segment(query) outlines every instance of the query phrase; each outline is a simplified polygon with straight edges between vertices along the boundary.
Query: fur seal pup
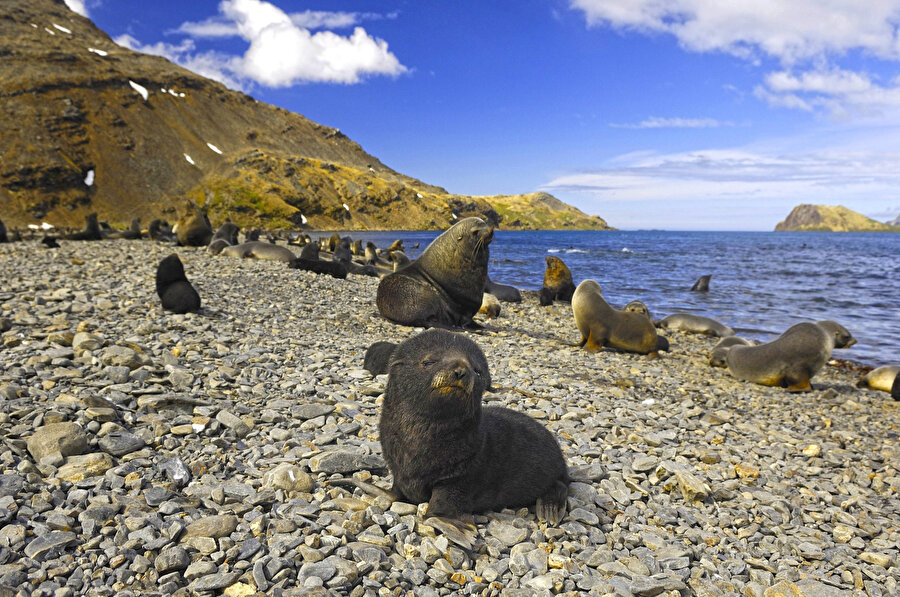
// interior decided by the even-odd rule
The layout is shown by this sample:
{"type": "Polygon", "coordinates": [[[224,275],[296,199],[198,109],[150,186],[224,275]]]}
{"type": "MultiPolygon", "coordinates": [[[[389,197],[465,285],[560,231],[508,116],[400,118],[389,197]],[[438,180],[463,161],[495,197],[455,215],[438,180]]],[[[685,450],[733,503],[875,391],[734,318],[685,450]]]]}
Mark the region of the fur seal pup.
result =
{"type": "Polygon", "coordinates": [[[381,315],[395,323],[412,326],[477,327],[472,318],[481,306],[489,258],[489,245],[493,237],[493,229],[479,218],[471,217],[459,221],[435,239],[423,252],[420,257],[405,267],[382,278],[377,289],[376,304],[381,315]]]}
{"type": "Polygon", "coordinates": [[[832,336],[834,348],[841,349],[848,348],[857,343],[857,341],[845,327],[835,321],[829,320],[817,321],[816,324],[823,328],[826,332],[832,336]]]}
{"type": "Polygon", "coordinates": [[[348,265],[352,262],[352,257],[349,244],[346,240],[342,240],[334,250],[332,255],[332,259],[348,265]]]}
{"type": "Polygon", "coordinates": [[[287,262],[290,269],[298,269],[312,272],[318,274],[327,274],[340,279],[346,279],[348,272],[347,266],[339,262],[314,259],[308,259],[300,257],[287,262]]]}
{"type": "Polygon", "coordinates": [[[51,236],[47,235],[42,238],[41,243],[45,245],[45,248],[54,249],[60,247],[55,236],[51,236]]]}
{"type": "Polygon", "coordinates": [[[501,301],[517,303],[521,302],[522,298],[520,291],[516,288],[512,286],[493,282],[488,275],[485,282],[484,292],[489,293],[501,301]]]}
{"type": "Polygon", "coordinates": [[[571,303],[576,324],[582,336],[579,345],[592,352],[606,347],[643,354],[648,354],[658,351],[661,345],[655,328],[650,320],[643,314],[613,309],[603,298],[601,288],[597,282],[589,279],[581,282],[572,297],[571,303]]]}
{"type": "Polygon", "coordinates": [[[535,505],[537,516],[556,525],[565,513],[569,479],[566,463],[555,437],[539,423],[525,414],[501,407],[482,407],[482,394],[492,384],[486,357],[475,343],[463,335],[441,330],[428,330],[403,342],[393,351],[379,425],[380,440],[384,457],[393,476],[392,492],[411,503],[429,502],[426,516],[457,520],[463,514],[535,505]]]}
{"type": "Polygon", "coordinates": [[[396,250],[389,253],[389,258],[393,265],[393,271],[397,271],[411,263],[410,259],[405,255],[405,253],[399,250],[396,250]]]}
{"type": "Polygon", "coordinates": [[[183,265],[177,254],[173,253],[159,262],[156,274],[156,289],[165,310],[180,314],[199,311],[201,304],[199,295],[186,277],[183,265]]]}
{"type": "Polygon", "coordinates": [[[215,239],[210,242],[206,249],[207,253],[213,255],[217,255],[221,254],[224,249],[228,247],[232,246],[228,241],[222,238],[218,238],[220,239],[215,239]]]}
{"type": "Polygon", "coordinates": [[[733,329],[713,319],[707,317],[684,313],[675,313],[664,318],[655,324],[659,327],[671,330],[677,330],[690,333],[696,333],[711,336],[725,337],[735,335],[733,329]]]}
{"type": "Polygon", "coordinates": [[[648,319],[652,319],[648,307],[641,301],[637,300],[633,300],[626,304],[623,308],[624,311],[632,312],[641,314],[645,315],[648,319]]]}
{"type": "Polygon", "coordinates": [[[553,256],[547,256],[545,259],[547,265],[543,281],[541,297],[541,305],[545,306],[550,304],[554,300],[559,300],[567,302],[571,301],[574,292],[576,288],[570,270],[560,258],[553,256]],[[550,299],[550,303],[543,302],[548,296],[550,299]],[[542,291],[546,288],[547,292],[542,291]]]}
{"type": "Polygon", "coordinates": [[[486,292],[483,295],[482,303],[477,313],[484,315],[488,318],[495,318],[499,316],[501,312],[501,307],[498,297],[486,292]]]}
{"type": "Polygon", "coordinates": [[[705,292],[709,291],[709,285],[712,275],[703,275],[694,283],[690,290],[693,291],[698,291],[705,292]]]}
{"type": "Polygon", "coordinates": [[[310,242],[304,246],[301,250],[299,257],[302,259],[311,260],[319,260],[319,255],[320,249],[319,244],[314,242],[310,242]]]}
{"type": "Polygon", "coordinates": [[[230,245],[234,245],[238,244],[238,239],[239,227],[228,219],[223,224],[218,227],[211,240],[210,244],[220,239],[225,241],[230,245]]]}
{"type": "Polygon", "coordinates": [[[814,323],[804,322],[792,326],[776,339],[771,342],[754,346],[733,346],[727,351],[726,362],[729,370],[736,378],[764,385],[785,387],[790,391],[807,391],[811,389],[810,380],[825,364],[831,355],[833,347],[832,337],[820,326],[814,323]]]}
{"type": "Polygon", "coordinates": [[[368,371],[374,376],[387,373],[390,359],[398,344],[385,341],[378,341],[369,346],[364,356],[364,363],[363,368],[368,371]]]}
{"type": "Polygon", "coordinates": [[[267,260],[289,262],[297,257],[291,250],[285,247],[262,241],[250,241],[241,244],[224,247],[221,252],[222,255],[244,258],[253,258],[263,260],[267,260]]]}
{"type": "Polygon", "coordinates": [[[883,366],[874,369],[868,373],[857,382],[857,387],[867,387],[876,390],[891,392],[896,380],[900,374],[900,366],[883,366]]]}
{"type": "Polygon", "coordinates": [[[96,213],[92,213],[85,216],[85,229],[81,231],[63,237],[68,240],[76,240],[91,241],[102,240],[103,237],[100,228],[97,215],[96,213]]]}
{"type": "Polygon", "coordinates": [[[377,248],[372,241],[368,241],[366,245],[364,253],[365,263],[368,265],[383,265],[384,261],[378,256],[377,248]]]}
{"type": "Polygon", "coordinates": [[[717,343],[709,354],[708,361],[710,366],[720,368],[727,368],[726,356],[731,347],[739,345],[744,346],[752,346],[753,343],[743,338],[736,336],[729,336],[722,339],[717,343]]]}
{"type": "Polygon", "coordinates": [[[152,241],[163,241],[170,242],[175,240],[175,237],[169,224],[165,220],[159,219],[154,219],[150,224],[148,228],[148,235],[152,241]]]}
{"type": "Polygon", "coordinates": [[[182,212],[176,224],[175,229],[177,244],[184,246],[205,246],[209,244],[213,235],[213,231],[209,220],[205,211],[191,201],[186,201],[182,212]]]}

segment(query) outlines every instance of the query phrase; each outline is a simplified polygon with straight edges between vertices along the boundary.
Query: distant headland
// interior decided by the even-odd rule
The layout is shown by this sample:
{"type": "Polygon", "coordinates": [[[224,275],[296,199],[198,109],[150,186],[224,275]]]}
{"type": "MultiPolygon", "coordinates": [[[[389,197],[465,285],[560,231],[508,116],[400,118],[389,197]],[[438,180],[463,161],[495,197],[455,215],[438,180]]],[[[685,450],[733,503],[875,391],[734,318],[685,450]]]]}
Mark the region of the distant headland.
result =
{"type": "Polygon", "coordinates": [[[802,204],[794,208],[786,219],[776,225],[775,231],[822,231],[845,232],[900,232],[900,225],[897,225],[900,216],[891,223],[882,223],[842,206],[837,206],[802,204]]]}

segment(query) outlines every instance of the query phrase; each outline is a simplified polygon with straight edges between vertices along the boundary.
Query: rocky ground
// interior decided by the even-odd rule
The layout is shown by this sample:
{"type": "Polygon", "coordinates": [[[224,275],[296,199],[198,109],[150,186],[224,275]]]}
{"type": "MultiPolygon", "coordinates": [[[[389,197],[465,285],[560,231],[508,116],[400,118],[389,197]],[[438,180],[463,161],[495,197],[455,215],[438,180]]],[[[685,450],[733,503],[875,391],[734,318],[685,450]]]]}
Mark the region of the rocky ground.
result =
{"type": "Polygon", "coordinates": [[[854,372],[830,365],[813,380],[815,391],[799,395],[738,381],[705,363],[714,340],[674,333],[671,352],[658,359],[606,352],[591,355],[569,344],[579,339],[567,303],[542,309],[533,295],[518,305],[508,305],[485,333],[471,335],[487,354],[497,391],[485,397],[539,419],[556,435],[572,470],[568,515],[556,528],[537,522],[531,510],[492,512],[476,517],[480,538],[471,552],[457,547],[422,521],[420,508],[327,485],[329,477],[352,474],[388,488],[390,480],[379,451],[377,425],[385,380],[361,369],[365,347],[374,340],[401,340],[417,332],[379,319],[374,304],[377,279],[352,276],[343,281],[286,268],[284,264],[208,256],[202,249],[177,249],[205,307],[200,315],[176,316],[162,312],[152,283],[157,262],[174,248],[147,241],[66,242],[54,251],[34,241],[0,245],[0,431],[0,595],[254,594],[291,595],[582,594],[632,596],[886,596],[900,593],[900,464],[897,403],[882,392],[856,389],[854,372]]]}

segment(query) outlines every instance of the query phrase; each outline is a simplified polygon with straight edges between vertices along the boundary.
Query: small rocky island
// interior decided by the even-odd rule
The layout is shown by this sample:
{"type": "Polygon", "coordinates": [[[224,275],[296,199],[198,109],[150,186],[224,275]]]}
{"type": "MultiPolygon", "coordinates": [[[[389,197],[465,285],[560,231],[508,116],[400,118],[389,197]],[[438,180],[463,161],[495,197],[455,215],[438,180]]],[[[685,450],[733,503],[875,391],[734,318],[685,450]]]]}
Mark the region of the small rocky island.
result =
{"type": "Polygon", "coordinates": [[[900,216],[892,223],[882,223],[842,206],[834,206],[810,204],[801,204],[793,209],[786,219],[776,225],[775,231],[821,231],[844,232],[900,232],[900,226],[896,225],[900,216]]]}

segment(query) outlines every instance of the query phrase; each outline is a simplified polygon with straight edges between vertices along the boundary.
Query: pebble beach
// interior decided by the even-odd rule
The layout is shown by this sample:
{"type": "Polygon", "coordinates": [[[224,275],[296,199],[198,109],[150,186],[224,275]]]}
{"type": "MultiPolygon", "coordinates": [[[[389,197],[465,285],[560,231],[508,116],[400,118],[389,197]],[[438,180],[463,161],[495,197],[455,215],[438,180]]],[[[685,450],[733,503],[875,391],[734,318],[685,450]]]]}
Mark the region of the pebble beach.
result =
{"type": "MultiPolygon", "coordinates": [[[[61,249],[48,250],[35,240],[0,245],[0,437],[0,595],[352,595],[529,595],[821,597],[900,596],[900,404],[884,392],[855,387],[860,372],[830,363],[812,379],[814,391],[800,394],[743,382],[706,363],[716,338],[666,332],[672,349],[658,358],[605,351],[592,354],[575,347],[579,337],[568,302],[541,308],[535,293],[526,293],[521,304],[502,303],[502,313],[480,333],[466,332],[486,354],[496,391],[485,395],[485,403],[522,411],[543,423],[558,439],[572,476],[566,517],[554,528],[536,520],[533,509],[488,512],[474,517],[480,537],[471,551],[458,547],[427,524],[422,505],[395,502],[327,484],[330,478],[352,476],[389,489],[391,479],[380,453],[378,423],[386,376],[373,377],[362,368],[365,349],[376,340],[402,341],[422,330],[395,325],[380,317],[374,304],[378,279],[352,275],[345,280],[289,269],[284,263],[208,255],[203,248],[177,247],[149,241],[108,240],[99,242],[60,241],[61,249]],[[204,305],[200,314],[174,315],[163,311],[153,283],[157,263],[176,251],[204,305]]],[[[833,356],[852,360],[852,349],[833,356]]]]}

